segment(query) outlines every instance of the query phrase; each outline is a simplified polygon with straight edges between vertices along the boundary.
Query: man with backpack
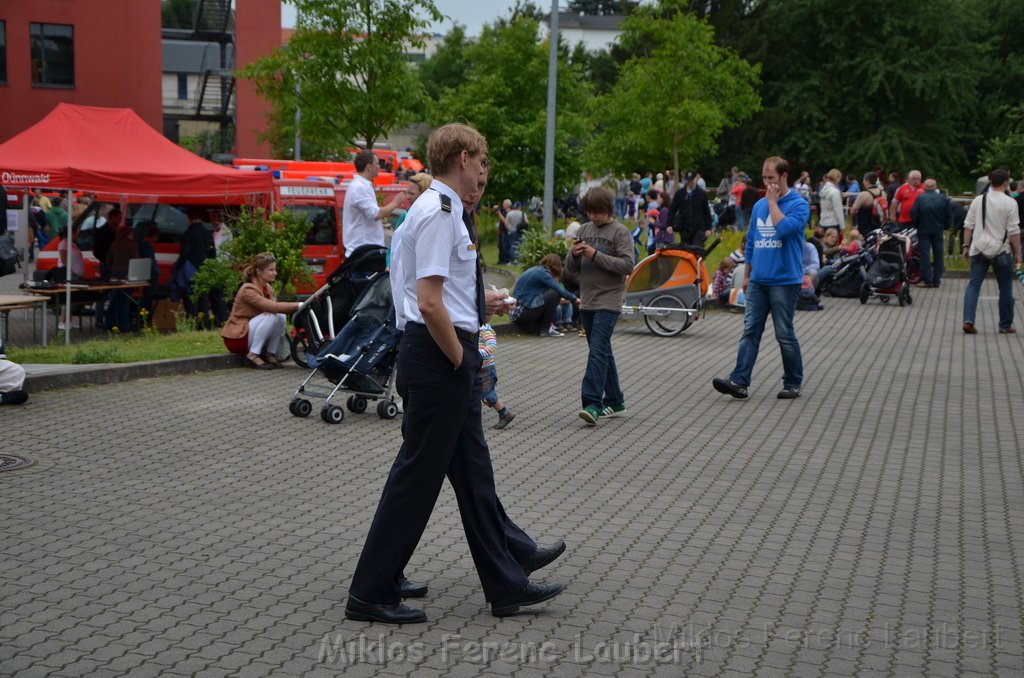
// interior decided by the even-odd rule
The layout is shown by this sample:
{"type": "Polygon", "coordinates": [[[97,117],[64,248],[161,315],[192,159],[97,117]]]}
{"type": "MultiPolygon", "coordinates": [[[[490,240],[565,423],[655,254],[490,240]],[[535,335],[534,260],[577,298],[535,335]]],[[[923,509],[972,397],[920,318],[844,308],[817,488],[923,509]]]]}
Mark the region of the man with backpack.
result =
{"type": "Polygon", "coordinates": [[[871,231],[882,227],[886,220],[888,201],[883,189],[878,184],[878,178],[876,172],[867,172],[863,178],[863,186],[850,208],[850,216],[852,225],[864,236],[871,231]]]}
{"type": "Polygon", "coordinates": [[[921,263],[922,280],[915,286],[927,288],[938,288],[944,268],[943,263],[943,241],[944,231],[952,226],[953,210],[950,200],[938,188],[935,180],[930,178],[924,181],[924,192],[917,198],[911,210],[911,223],[917,230],[918,246],[921,263]]]}

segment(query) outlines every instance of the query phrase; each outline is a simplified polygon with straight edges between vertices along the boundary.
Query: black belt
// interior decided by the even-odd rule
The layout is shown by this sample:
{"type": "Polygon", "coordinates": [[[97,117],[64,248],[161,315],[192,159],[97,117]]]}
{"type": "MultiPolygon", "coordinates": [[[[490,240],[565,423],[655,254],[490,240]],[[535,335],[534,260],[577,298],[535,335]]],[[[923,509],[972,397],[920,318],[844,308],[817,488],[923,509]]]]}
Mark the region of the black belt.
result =
{"type": "Polygon", "coordinates": [[[455,327],[455,333],[459,339],[473,344],[477,344],[479,339],[479,332],[471,332],[455,327]]]}
{"type": "MultiPolygon", "coordinates": [[[[457,327],[453,327],[456,335],[460,340],[474,344],[477,344],[479,339],[479,332],[471,332],[457,327]]],[[[426,330],[426,325],[424,324],[413,321],[409,321],[408,324],[417,326],[426,330]]]]}

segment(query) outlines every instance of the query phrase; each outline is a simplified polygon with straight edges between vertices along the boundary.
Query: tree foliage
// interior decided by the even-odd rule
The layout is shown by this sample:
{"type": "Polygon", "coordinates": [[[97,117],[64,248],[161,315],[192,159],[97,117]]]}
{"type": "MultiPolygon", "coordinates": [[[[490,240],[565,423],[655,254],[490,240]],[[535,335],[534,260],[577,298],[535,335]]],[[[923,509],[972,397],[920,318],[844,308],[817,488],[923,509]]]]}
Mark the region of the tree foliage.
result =
{"type": "Polygon", "coordinates": [[[568,11],[575,13],[579,13],[589,15],[624,15],[628,14],[640,4],[637,0],[570,0],[568,4],[568,11]]]}
{"type": "Polygon", "coordinates": [[[419,78],[429,99],[436,102],[445,91],[457,88],[463,81],[470,65],[466,58],[466,50],[469,44],[464,27],[456,23],[440,44],[432,56],[420,64],[417,70],[419,78]]]}
{"type": "Polygon", "coordinates": [[[663,15],[656,9],[640,7],[623,22],[622,44],[634,46],[637,52],[622,65],[611,93],[599,99],[595,108],[599,131],[591,146],[592,158],[601,166],[619,170],[631,169],[637,166],[666,167],[670,162],[678,174],[681,165],[693,165],[715,151],[718,137],[724,129],[736,125],[759,108],[758,67],[750,65],[730,50],[715,44],[713,31],[709,24],[681,11],[663,15]]]}
{"type": "Polygon", "coordinates": [[[977,82],[983,50],[972,37],[978,20],[971,3],[954,0],[906,3],[898,11],[882,0],[863,0],[854,8],[842,9],[827,0],[763,0],[756,8],[743,35],[737,38],[737,48],[748,60],[762,64],[764,110],[726,143],[721,164],[758,164],[766,154],[780,154],[799,164],[824,168],[835,166],[859,173],[873,168],[906,169],[919,166],[928,174],[952,173],[968,164],[964,130],[971,127],[977,82]]]}
{"type": "Polygon", "coordinates": [[[426,100],[423,88],[407,60],[401,56],[409,46],[422,45],[421,32],[432,22],[443,18],[431,0],[289,0],[298,10],[295,33],[288,45],[246,67],[240,75],[253,81],[258,91],[272,103],[275,113],[272,119],[279,137],[286,138],[294,133],[293,113],[297,104],[302,109],[301,130],[303,139],[315,140],[316,157],[330,157],[331,150],[342,158],[345,149],[360,141],[370,146],[394,129],[414,120],[426,100]]]}
{"type": "MultiPolygon", "coordinates": [[[[434,126],[454,121],[466,121],[488,138],[491,165],[490,194],[510,198],[525,198],[540,193],[543,183],[546,121],[548,42],[538,42],[538,23],[532,19],[521,17],[485,27],[479,39],[465,48],[465,61],[470,64],[460,85],[445,92],[429,118],[434,126]]],[[[590,109],[589,89],[578,66],[571,65],[563,55],[559,62],[557,87],[556,152],[555,182],[556,192],[564,191],[576,183],[581,172],[583,146],[590,133],[589,115],[590,109]]]]}

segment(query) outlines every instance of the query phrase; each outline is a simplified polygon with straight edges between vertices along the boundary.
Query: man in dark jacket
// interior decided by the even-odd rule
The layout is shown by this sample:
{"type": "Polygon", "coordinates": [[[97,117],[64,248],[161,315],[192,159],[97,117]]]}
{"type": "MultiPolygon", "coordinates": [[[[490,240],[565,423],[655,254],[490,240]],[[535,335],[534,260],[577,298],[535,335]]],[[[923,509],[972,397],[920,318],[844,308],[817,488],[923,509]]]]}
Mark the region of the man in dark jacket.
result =
{"type": "Polygon", "coordinates": [[[668,222],[681,237],[682,244],[702,246],[710,234],[711,226],[711,219],[710,208],[706,192],[697,183],[697,173],[691,170],[685,174],[686,182],[673,197],[668,216],[668,222]]]}
{"type": "MultiPolygon", "coordinates": [[[[211,229],[203,222],[203,211],[197,208],[189,209],[189,225],[181,239],[181,253],[176,265],[176,269],[183,266],[186,260],[198,271],[206,259],[214,257],[216,252],[211,229]]],[[[207,297],[201,297],[198,301],[193,301],[191,295],[191,277],[190,275],[188,292],[183,299],[186,313],[190,316],[196,316],[200,311],[206,316],[209,310],[209,303],[207,297]]]]}
{"type": "Polygon", "coordinates": [[[939,286],[944,267],[943,262],[943,243],[944,231],[952,226],[953,210],[951,201],[938,190],[936,180],[929,178],[924,183],[924,192],[917,198],[911,210],[911,222],[917,230],[918,243],[921,265],[922,279],[915,286],[927,288],[934,288],[939,286]]]}

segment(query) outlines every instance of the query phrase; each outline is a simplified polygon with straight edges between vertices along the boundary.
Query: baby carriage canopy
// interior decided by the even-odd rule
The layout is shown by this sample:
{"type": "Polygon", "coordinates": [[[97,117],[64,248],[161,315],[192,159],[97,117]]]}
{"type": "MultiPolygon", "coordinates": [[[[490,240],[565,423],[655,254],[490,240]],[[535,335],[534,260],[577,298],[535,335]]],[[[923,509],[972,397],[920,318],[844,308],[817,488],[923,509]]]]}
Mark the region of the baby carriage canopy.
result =
{"type": "Polygon", "coordinates": [[[326,284],[303,303],[292,319],[295,330],[291,339],[292,355],[298,365],[306,365],[305,356],[317,353],[351,317],[353,304],[369,282],[386,268],[386,250],[376,245],[366,245],[359,248],[328,276],[326,284]]]}
{"type": "Polygon", "coordinates": [[[687,246],[665,247],[641,261],[627,279],[626,294],[656,289],[674,288],[695,284],[699,279],[701,296],[706,295],[708,287],[708,278],[703,259],[707,252],[702,248],[687,246]]]}

